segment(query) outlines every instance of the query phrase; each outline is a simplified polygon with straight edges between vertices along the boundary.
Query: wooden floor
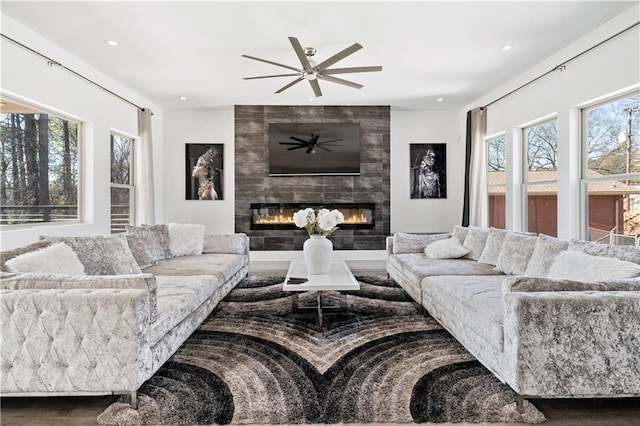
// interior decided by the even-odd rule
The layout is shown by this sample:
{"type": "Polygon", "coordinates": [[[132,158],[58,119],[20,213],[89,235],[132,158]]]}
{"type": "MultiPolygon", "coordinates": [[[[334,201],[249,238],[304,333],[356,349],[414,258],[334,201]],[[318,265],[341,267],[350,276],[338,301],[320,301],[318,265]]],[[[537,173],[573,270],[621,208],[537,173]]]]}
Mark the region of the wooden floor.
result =
{"type": "MultiPolygon", "coordinates": [[[[63,426],[86,425],[97,425],[97,416],[118,398],[114,396],[102,397],[45,397],[1,398],[0,403],[0,424],[22,426],[59,425],[63,426]]],[[[548,420],[544,425],[551,426],[561,425],[566,426],[640,426],[640,398],[624,398],[620,399],[586,399],[532,400],[531,402],[543,412],[548,420]]],[[[286,263],[278,262],[253,262],[250,269],[250,274],[261,275],[283,276],[286,272],[286,263]]],[[[347,262],[355,275],[370,275],[385,276],[384,267],[375,262],[347,262]]],[[[508,425],[501,423],[492,423],[492,425],[508,425]]],[[[472,425],[470,424],[458,423],[454,425],[472,425]]],[[[453,424],[446,423],[442,426],[453,424]]]]}

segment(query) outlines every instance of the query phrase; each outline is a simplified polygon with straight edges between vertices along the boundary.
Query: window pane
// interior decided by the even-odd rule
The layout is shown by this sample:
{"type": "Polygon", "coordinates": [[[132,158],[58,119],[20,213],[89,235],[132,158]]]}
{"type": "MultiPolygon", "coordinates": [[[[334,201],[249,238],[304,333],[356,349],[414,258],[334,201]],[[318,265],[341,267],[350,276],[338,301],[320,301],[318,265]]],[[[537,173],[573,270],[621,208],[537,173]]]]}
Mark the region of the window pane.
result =
{"type": "Polygon", "coordinates": [[[503,229],[506,227],[506,206],[505,202],[506,186],[506,143],[504,137],[487,140],[487,174],[488,196],[488,206],[489,224],[491,227],[503,229]]]}
{"type": "Polygon", "coordinates": [[[552,236],[557,236],[557,183],[546,183],[544,184],[528,185],[526,189],[527,193],[527,232],[543,233],[552,236]]]}
{"type": "Polygon", "coordinates": [[[525,133],[528,173],[525,177],[528,181],[535,181],[557,179],[556,171],[557,169],[557,120],[552,120],[525,129],[525,133]]]}
{"type": "Polygon", "coordinates": [[[132,213],[131,204],[131,189],[129,188],[111,187],[111,233],[124,232],[125,230],[125,226],[132,224],[131,211],[132,213]]]}
{"type": "Polygon", "coordinates": [[[79,124],[32,108],[5,102],[0,117],[0,149],[1,153],[0,198],[0,223],[4,225],[43,222],[69,221],[78,219],[78,133],[79,124]]]}
{"type": "Polygon", "coordinates": [[[626,181],[601,181],[588,183],[587,187],[588,199],[588,232],[589,240],[598,241],[610,244],[618,244],[635,245],[636,235],[640,234],[640,179],[626,181]]]}
{"type": "Polygon", "coordinates": [[[588,168],[590,172],[589,177],[604,175],[632,173],[640,172],[640,93],[586,110],[586,131],[588,168]]]}
{"type": "Polygon", "coordinates": [[[506,143],[504,137],[500,137],[487,141],[487,147],[488,169],[489,172],[496,171],[502,171],[506,170],[506,143]]]}
{"type": "MultiPolygon", "coordinates": [[[[506,187],[504,186],[488,186],[488,192],[489,202],[488,204],[489,226],[501,229],[506,229],[506,206],[505,201],[506,187]]],[[[498,171],[493,173],[499,173],[498,171]]]]}
{"type": "Polygon", "coordinates": [[[111,183],[128,185],[130,184],[131,166],[131,140],[117,135],[111,134],[111,183]]]}

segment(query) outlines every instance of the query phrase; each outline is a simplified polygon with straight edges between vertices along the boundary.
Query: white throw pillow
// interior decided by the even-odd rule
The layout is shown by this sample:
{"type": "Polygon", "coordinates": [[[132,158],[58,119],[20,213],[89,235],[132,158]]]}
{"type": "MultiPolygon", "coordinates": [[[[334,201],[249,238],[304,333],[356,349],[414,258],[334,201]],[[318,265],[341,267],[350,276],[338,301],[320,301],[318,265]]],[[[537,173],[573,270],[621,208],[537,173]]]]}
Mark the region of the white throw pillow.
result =
{"type": "Polygon", "coordinates": [[[470,250],[464,247],[456,237],[452,237],[447,239],[436,241],[428,245],[424,250],[425,255],[429,258],[434,259],[447,259],[460,258],[468,254],[470,250]]]}
{"type": "Polygon", "coordinates": [[[564,279],[578,281],[593,282],[632,278],[640,275],[640,265],[630,262],[608,257],[594,256],[577,251],[569,250],[561,252],[557,255],[549,271],[548,278],[557,279],[564,279]]]}
{"type": "Polygon", "coordinates": [[[85,275],[85,270],[83,265],[74,251],[67,245],[63,243],[56,243],[42,249],[23,254],[7,261],[6,266],[10,271],[18,273],[47,273],[71,275],[85,275]]]}
{"type": "Polygon", "coordinates": [[[205,227],[204,225],[196,224],[186,224],[168,223],[169,243],[169,248],[171,253],[174,257],[178,256],[201,255],[204,247],[205,227]]]}

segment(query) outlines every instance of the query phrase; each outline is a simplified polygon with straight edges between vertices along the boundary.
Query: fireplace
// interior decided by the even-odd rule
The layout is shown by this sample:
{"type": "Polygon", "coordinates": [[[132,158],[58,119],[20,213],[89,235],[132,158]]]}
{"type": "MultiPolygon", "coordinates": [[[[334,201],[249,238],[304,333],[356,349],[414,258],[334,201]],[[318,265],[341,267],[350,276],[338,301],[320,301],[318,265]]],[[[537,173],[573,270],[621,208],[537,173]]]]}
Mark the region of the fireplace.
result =
{"type": "Polygon", "coordinates": [[[342,212],[345,219],[344,223],[337,226],[341,229],[375,229],[375,203],[334,203],[322,204],[300,203],[250,203],[250,230],[285,230],[298,229],[293,222],[293,214],[301,209],[310,208],[317,210],[323,208],[331,210],[336,209],[342,212]]]}

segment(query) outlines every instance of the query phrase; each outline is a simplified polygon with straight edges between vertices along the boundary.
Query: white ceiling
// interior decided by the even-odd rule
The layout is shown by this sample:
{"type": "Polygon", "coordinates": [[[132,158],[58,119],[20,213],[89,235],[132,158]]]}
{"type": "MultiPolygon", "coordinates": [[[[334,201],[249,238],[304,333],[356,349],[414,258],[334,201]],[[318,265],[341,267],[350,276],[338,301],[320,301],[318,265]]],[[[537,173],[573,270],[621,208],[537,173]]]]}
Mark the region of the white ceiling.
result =
{"type": "Polygon", "coordinates": [[[507,1],[486,2],[434,1],[279,2],[209,1],[102,1],[3,1],[2,12],[43,35],[106,74],[164,108],[196,108],[240,104],[303,105],[387,105],[409,109],[457,109],[486,93],[637,2],[633,1],[535,1],[531,2],[507,1]],[[245,54],[297,67],[299,62],[288,40],[289,35],[297,37],[303,46],[318,49],[314,59],[319,62],[358,41],[364,48],[332,67],[383,65],[383,71],[338,76],[365,85],[361,90],[320,81],[324,96],[312,102],[313,93],[308,83],[303,81],[280,94],[273,93],[294,79],[289,77],[242,81],[242,77],[286,73],[286,69],[240,57],[245,54]],[[104,44],[108,38],[119,42],[116,48],[104,44]],[[499,48],[507,43],[514,47],[505,53],[499,48]]]}

